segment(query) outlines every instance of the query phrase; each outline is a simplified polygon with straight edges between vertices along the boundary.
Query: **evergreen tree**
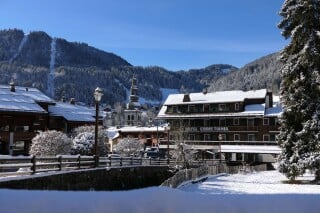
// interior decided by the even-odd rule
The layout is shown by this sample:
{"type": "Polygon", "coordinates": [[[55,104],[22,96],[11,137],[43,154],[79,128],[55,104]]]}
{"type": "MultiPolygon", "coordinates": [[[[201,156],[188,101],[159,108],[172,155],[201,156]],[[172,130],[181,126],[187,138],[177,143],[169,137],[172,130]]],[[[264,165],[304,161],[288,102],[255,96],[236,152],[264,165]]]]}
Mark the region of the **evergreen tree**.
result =
{"type": "Polygon", "coordinates": [[[281,121],[280,133],[278,139],[279,144],[282,149],[282,152],[279,158],[281,172],[285,173],[290,180],[294,180],[298,175],[303,174],[306,169],[310,169],[319,173],[320,169],[320,145],[319,141],[320,131],[319,121],[320,115],[320,77],[319,73],[320,69],[320,0],[286,0],[281,9],[280,14],[283,18],[279,25],[283,35],[287,39],[291,39],[289,45],[284,48],[281,53],[280,58],[284,64],[281,70],[282,79],[280,91],[283,114],[281,121]]]}

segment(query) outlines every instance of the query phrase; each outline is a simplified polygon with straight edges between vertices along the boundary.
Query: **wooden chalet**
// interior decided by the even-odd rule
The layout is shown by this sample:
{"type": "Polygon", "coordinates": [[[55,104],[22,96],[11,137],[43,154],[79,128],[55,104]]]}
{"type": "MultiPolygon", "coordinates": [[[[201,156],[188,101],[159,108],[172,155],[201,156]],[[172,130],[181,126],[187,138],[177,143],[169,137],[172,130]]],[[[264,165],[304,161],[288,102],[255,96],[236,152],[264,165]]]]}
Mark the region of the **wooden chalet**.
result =
{"type": "Polygon", "coordinates": [[[83,125],[94,125],[95,121],[95,109],[82,106],[78,106],[74,104],[63,103],[57,102],[44,94],[36,88],[24,87],[15,86],[13,83],[9,85],[0,85],[0,154],[18,155],[22,154],[27,155],[33,138],[36,136],[37,132],[52,129],[60,130],[68,133],[72,128],[83,125]]]}
{"type": "MultiPolygon", "coordinates": [[[[226,91],[209,93],[173,94],[168,97],[156,118],[163,119],[170,123],[171,128],[170,133],[170,148],[173,148],[174,144],[179,143],[189,144],[191,148],[197,150],[200,158],[218,158],[233,161],[246,161],[250,162],[259,161],[272,161],[274,156],[281,151],[276,142],[276,136],[279,132],[279,128],[278,119],[282,112],[279,102],[274,102],[273,94],[265,89],[260,90],[242,91],[226,91]]],[[[166,149],[168,145],[164,144],[160,148],[166,149]]]]}

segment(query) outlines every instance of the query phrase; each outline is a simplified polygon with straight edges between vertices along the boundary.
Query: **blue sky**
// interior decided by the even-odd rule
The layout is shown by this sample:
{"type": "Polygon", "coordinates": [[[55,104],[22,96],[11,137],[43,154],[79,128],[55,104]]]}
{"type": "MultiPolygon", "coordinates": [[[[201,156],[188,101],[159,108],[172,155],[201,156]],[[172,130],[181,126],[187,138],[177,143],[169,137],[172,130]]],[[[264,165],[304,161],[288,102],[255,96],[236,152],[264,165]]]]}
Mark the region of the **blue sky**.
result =
{"type": "Polygon", "coordinates": [[[278,13],[284,0],[138,0],[0,0],[0,29],[16,28],[24,30],[27,34],[30,31],[46,31],[50,36],[64,38],[69,41],[85,42],[94,47],[119,55],[133,65],[142,66],[157,65],[174,71],[183,69],[200,68],[219,63],[229,64],[240,67],[262,56],[281,50],[287,42],[283,38],[276,24],[281,20],[278,13]]]}

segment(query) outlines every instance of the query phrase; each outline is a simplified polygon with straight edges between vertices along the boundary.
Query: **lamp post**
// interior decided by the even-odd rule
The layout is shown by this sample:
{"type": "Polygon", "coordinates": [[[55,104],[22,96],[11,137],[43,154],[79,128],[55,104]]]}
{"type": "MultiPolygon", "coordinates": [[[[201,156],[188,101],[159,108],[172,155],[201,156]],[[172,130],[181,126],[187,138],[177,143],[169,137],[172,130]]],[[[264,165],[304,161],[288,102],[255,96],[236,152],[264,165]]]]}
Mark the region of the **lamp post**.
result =
{"type": "Polygon", "coordinates": [[[93,153],[97,156],[99,155],[98,144],[98,126],[99,110],[99,102],[100,102],[103,95],[102,91],[103,90],[98,87],[97,87],[94,92],[95,105],[96,109],[95,124],[95,144],[94,142],[95,149],[95,153],[93,153]]]}
{"type": "Polygon", "coordinates": [[[169,155],[170,157],[169,152],[169,140],[170,136],[169,138],[170,134],[169,136],[170,128],[170,124],[169,122],[167,126],[165,126],[165,130],[167,133],[167,164],[171,163],[170,162],[169,155]]]}
{"type": "Polygon", "coordinates": [[[221,134],[218,135],[219,143],[219,160],[220,164],[222,160],[221,145],[221,141],[223,140],[223,135],[221,134]]]}

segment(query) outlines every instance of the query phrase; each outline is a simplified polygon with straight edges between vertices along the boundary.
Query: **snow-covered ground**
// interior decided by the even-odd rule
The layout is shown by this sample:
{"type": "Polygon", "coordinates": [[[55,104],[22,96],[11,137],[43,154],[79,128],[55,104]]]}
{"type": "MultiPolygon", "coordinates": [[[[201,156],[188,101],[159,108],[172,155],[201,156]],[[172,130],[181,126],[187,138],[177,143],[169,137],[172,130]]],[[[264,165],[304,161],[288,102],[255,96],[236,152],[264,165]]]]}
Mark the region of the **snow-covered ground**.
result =
{"type": "Polygon", "coordinates": [[[0,189],[0,212],[4,212],[8,213],[15,212],[19,213],[28,212],[39,212],[43,213],[48,212],[74,212],[78,213],[87,212],[119,212],[123,213],[136,212],[156,213],[165,212],[182,212],[187,213],[196,212],[260,212],[288,212],[292,213],[301,212],[311,213],[320,211],[320,185],[291,185],[280,183],[286,178],[276,171],[247,174],[241,174],[211,177],[204,182],[196,184],[186,184],[178,189],[174,189],[163,187],[154,187],[136,190],[126,191],[100,192],[91,191],[87,192],[61,191],[36,191],[0,189]]]}
{"type": "MultiPolygon", "coordinates": [[[[204,194],[289,194],[320,194],[320,185],[291,184],[282,183],[288,179],[282,174],[277,171],[264,171],[266,172],[261,172],[246,174],[225,175],[221,176],[214,176],[209,178],[205,181],[200,184],[185,184],[178,189],[189,192],[194,192],[204,194]]],[[[307,174],[302,177],[296,179],[303,180],[313,180],[314,176],[310,174],[307,174]]]]}

